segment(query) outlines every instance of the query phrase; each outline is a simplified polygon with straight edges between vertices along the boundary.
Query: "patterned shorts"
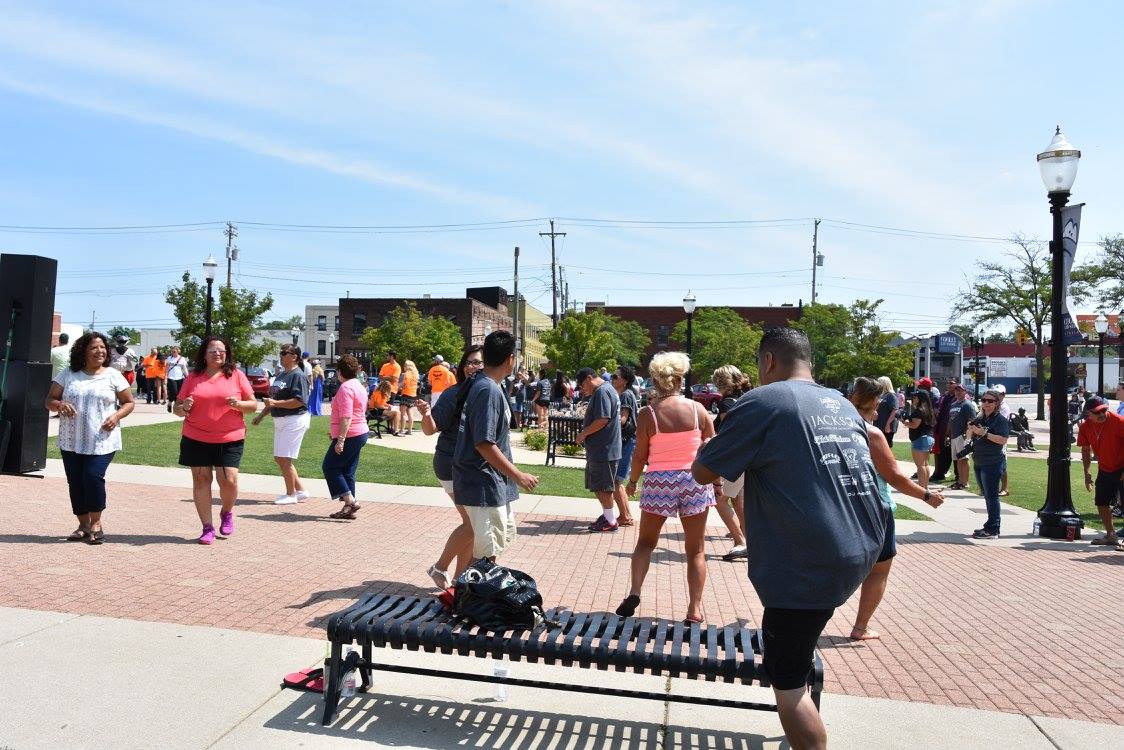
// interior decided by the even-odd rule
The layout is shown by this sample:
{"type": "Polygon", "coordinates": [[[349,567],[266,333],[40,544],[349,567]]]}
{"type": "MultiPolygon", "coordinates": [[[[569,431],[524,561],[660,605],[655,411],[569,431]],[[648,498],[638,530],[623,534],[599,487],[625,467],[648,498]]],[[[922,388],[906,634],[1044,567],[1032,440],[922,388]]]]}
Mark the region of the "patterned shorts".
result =
{"type": "Polygon", "coordinates": [[[699,485],[688,470],[650,471],[644,473],[639,502],[642,511],[670,518],[697,515],[716,505],[713,484],[699,485]]]}

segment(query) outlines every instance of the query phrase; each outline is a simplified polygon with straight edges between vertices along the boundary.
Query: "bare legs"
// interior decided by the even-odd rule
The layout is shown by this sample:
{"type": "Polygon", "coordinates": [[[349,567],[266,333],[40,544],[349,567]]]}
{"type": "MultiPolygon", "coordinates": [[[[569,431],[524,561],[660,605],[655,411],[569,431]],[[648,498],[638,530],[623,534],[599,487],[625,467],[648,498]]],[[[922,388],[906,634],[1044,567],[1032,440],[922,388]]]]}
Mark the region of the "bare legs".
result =
{"type": "Polygon", "coordinates": [[[623,525],[632,525],[634,522],[631,513],[628,496],[625,490],[625,483],[617,482],[613,496],[617,508],[618,516],[618,521],[623,525]]]}
{"type": "Polygon", "coordinates": [[[796,689],[786,690],[773,689],[777,704],[779,717],[787,739],[792,750],[824,750],[828,747],[826,729],[806,687],[801,687],[796,689]]]}
{"type": "Polygon", "coordinates": [[[917,469],[917,482],[922,488],[927,488],[930,474],[929,469],[929,452],[912,450],[911,452],[913,460],[917,469]]]}
{"type": "Polygon", "coordinates": [[[285,484],[286,495],[291,496],[304,491],[303,485],[295,468],[292,458],[275,456],[275,461],[279,467],[281,474],[285,484]]]}
{"type": "Polygon", "coordinates": [[[716,510],[729,531],[734,541],[735,546],[744,546],[746,542],[741,520],[740,515],[729,501],[732,499],[737,503],[737,498],[728,498],[718,493],[717,498],[716,510]]]}
{"type": "Polygon", "coordinates": [[[456,567],[451,575],[455,580],[473,560],[473,531],[467,514],[461,506],[454,505],[461,519],[461,523],[450,533],[443,550],[436,564],[436,568],[441,571],[450,571],[449,565],[456,559],[456,567]]]}
{"type": "MultiPolygon", "coordinates": [[[[192,490],[193,498],[200,520],[203,525],[213,526],[212,495],[212,482],[214,475],[213,467],[191,467],[193,485],[192,490]]],[[[227,513],[233,511],[238,491],[238,469],[226,467],[218,467],[218,481],[222,512],[227,513]]]]}
{"type": "Polygon", "coordinates": [[[79,523],[79,531],[91,532],[102,531],[100,520],[102,512],[91,512],[85,514],[77,515],[76,517],[79,523]]]}
{"type": "Polygon", "coordinates": [[[893,558],[876,563],[862,584],[856,618],[850,637],[855,640],[879,639],[880,633],[868,629],[869,622],[883,597],[887,586],[893,558]]]}
{"type": "Polygon", "coordinates": [[[401,424],[405,434],[412,434],[412,424],[411,407],[404,404],[399,406],[399,423],[401,424]]]}
{"type": "MultiPolygon", "coordinates": [[[[702,620],[701,598],[706,579],[706,563],[704,551],[704,539],[707,513],[705,512],[680,518],[684,530],[689,600],[687,615],[689,619],[702,620]]],[[[642,511],[636,545],[631,560],[631,581],[630,596],[639,596],[651,562],[651,556],[657,544],[666,519],[658,515],[642,511]]]]}

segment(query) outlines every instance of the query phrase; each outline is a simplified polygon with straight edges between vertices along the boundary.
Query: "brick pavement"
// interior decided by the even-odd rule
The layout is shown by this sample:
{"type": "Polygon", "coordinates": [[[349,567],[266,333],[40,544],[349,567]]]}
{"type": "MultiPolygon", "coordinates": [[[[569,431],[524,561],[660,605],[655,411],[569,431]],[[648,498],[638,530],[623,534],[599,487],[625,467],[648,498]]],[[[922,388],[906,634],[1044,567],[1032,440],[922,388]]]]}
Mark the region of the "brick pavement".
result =
{"type": "MultiPolygon", "coordinates": [[[[104,520],[109,542],[99,548],[60,541],[73,528],[63,480],[2,476],[0,482],[6,522],[0,537],[0,605],[313,637],[321,635],[323,619],[366,591],[390,590],[421,595],[431,592],[424,572],[456,517],[452,509],[396,504],[366,504],[357,522],[327,520],[335,505],[323,500],[290,507],[275,507],[265,495],[250,495],[238,505],[236,536],[205,549],[194,542],[198,527],[188,490],[117,483],[110,485],[110,507],[104,520]]],[[[889,590],[873,624],[883,633],[882,641],[858,645],[847,640],[855,599],[839,609],[820,641],[828,673],[827,691],[1124,724],[1124,662],[1117,645],[1124,619],[1113,601],[1124,587],[1124,554],[1079,545],[1064,549],[1021,549],[931,541],[920,534],[900,545],[889,590]]],[[[520,518],[521,539],[504,561],[537,577],[547,603],[589,610],[613,608],[626,593],[633,531],[593,536],[584,531],[585,520],[528,514],[520,518]]],[[[716,533],[707,540],[711,566],[704,607],[709,622],[760,621],[761,608],[741,566],[717,560],[729,543],[716,533]]],[[[682,541],[677,528],[669,528],[654,558],[640,613],[675,618],[683,616],[686,601],[682,541]]]]}

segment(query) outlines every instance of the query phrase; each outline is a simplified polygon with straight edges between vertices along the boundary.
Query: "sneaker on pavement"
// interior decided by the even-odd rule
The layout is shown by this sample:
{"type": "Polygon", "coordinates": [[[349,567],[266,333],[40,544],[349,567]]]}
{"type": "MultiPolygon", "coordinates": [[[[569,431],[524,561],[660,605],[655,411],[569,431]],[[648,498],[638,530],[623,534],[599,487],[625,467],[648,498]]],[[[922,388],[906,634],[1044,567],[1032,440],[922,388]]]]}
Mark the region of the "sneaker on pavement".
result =
{"type": "Polygon", "coordinates": [[[1117,505],[1112,508],[1112,516],[1116,518],[1124,518],[1124,507],[1117,505]]]}
{"type": "Polygon", "coordinates": [[[1116,545],[1118,541],[1118,537],[1115,535],[1111,535],[1104,533],[1089,541],[1091,545],[1104,545],[1109,546],[1116,545]]]}
{"type": "Polygon", "coordinates": [[[1000,533],[981,528],[974,531],[972,537],[976,539],[995,539],[999,538],[999,534],[1000,533]]]}
{"type": "Polygon", "coordinates": [[[733,561],[739,559],[743,559],[748,557],[748,553],[746,545],[736,545],[727,553],[721,558],[725,561],[733,561]]]}
{"type": "Polygon", "coordinates": [[[275,505],[282,505],[295,504],[299,502],[298,497],[294,495],[284,495],[284,494],[277,497],[274,502],[275,505]]]}
{"type": "Polygon", "coordinates": [[[231,536],[234,530],[233,512],[220,512],[220,523],[219,532],[224,536],[231,536]]]}
{"type": "Polygon", "coordinates": [[[449,572],[438,569],[435,565],[431,565],[427,571],[427,573],[433,581],[437,588],[444,590],[450,587],[452,583],[449,572]]]}
{"type": "Polygon", "coordinates": [[[309,498],[309,494],[305,491],[301,490],[297,491],[295,496],[298,502],[303,502],[309,498]]]}
{"type": "Polygon", "coordinates": [[[209,545],[213,543],[215,539],[215,529],[213,525],[209,524],[205,524],[201,535],[198,540],[199,543],[205,545],[209,545]]]}
{"type": "Polygon", "coordinates": [[[597,518],[594,522],[589,525],[588,530],[593,533],[604,532],[615,532],[619,529],[619,525],[616,523],[611,523],[602,515],[597,518]]]}

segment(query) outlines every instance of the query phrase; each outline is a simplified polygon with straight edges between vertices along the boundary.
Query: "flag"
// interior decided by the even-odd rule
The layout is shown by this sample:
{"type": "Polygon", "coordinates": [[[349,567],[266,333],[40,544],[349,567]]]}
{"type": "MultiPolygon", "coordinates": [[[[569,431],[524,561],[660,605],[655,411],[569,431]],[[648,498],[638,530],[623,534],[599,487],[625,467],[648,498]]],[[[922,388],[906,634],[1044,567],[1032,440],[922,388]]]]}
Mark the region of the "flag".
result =
{"type": "Polygon", "coordinates": [[[1071,310],[1070,297],[1069,292],[1071,271],[1077,249],[1082,209],[1084,204],[1077,204],[1065,207],[1062,211],[1062,219],[1063,283],[1062,296],[1064,340],[1067,345],[1083,342],[1085,338],[1079,329],[1071,310]]]}

